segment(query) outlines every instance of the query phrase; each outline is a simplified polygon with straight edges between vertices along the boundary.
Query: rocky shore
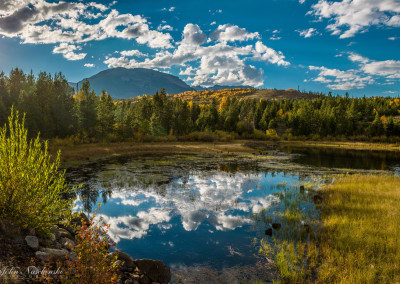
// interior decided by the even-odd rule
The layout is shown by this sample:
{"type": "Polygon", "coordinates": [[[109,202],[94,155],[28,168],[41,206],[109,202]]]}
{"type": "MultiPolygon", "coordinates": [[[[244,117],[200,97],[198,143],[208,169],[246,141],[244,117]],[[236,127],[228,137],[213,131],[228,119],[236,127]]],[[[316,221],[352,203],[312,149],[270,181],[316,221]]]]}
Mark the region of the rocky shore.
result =
{"type": "MultiPolygon", "coordinates": [[[[81,213],[81,215],[73,219],[70,224],[66,225],[60,223],[51,228],[51,233],[45,237],[39,235],[32,229],[21,230],[16,228],[13,224],[4,220],[0,220],[0,283],[26,283],[33,282],[37,276],[41,274],[44,269],[49,269],[49,271],[55,279],[59,279],[63,271],[55,270],[51,270],[44,266],[51,261],[78,260],[78,255],[73,250],[76,245],[76,232],[73,228],[82,226],[82,222],[90,222],[85,214],[81,213]]],[[[123,252],[117,250],[109,253],[110,257],[116,257],[116,264],[119,268],[118,272],[120,276],[119,284],[166,284],[170,282],[171,278],[171,273],[169,268],[160,260],[143,259],[134,259],[129,255],[123,252]]]]}

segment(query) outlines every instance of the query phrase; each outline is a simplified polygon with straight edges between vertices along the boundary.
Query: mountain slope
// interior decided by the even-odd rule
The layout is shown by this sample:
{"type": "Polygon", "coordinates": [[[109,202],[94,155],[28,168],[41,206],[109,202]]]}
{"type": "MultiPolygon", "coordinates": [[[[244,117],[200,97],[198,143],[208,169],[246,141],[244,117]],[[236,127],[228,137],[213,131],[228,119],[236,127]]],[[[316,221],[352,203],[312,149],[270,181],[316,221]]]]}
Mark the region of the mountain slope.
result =
{"type": "Polygon", "coordinates": [[[206,88],[207,87],[198,86],[194,86],[192,87],[198,91],[214,90],[214,91],[218,90],[233,89],[251,89],[255,87],[249,86],[236,86],[218,85],[214,85],[214,86],[206,88]]]}
{"type": "MultiPolygon", "coordinates": [[[[162,88],[165,88],[167,93],[174,94],[193,90],[195,90],[177,77],[169,74],[149,69],[139,68],[132,69],[118,68],[114,68],[103,71],[89,78],[88,79],[92,87],[98,95],[104,89],[115,99],[123,99],[147,94],[151,95],[162,88]]],[[[78,83],[80,88],[82,84],[83,80],[78,83]]],[[[76,88],[76,84],[71,85],[76,88]]]]}

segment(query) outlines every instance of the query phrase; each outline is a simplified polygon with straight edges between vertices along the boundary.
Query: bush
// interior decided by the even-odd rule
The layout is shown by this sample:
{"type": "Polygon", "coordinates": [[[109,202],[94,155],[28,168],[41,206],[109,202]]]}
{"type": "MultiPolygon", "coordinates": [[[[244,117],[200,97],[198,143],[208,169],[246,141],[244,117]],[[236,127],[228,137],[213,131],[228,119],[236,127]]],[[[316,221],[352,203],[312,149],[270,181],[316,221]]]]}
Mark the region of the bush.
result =
{"type": "Polygon", "coordinates": [[[45,232],[49,230],[51,225],[59,221],[60,217],[69,215],[73,200],[66,197],[74,190],[68,188],[65,182],[64,173],[59,171],[60,159],[60,151],[53,162],[49,154],[47,142],[42,143],[38,136],[35,140],[28,141],[27,131],[24,126],[24,118],[20,123],[18,113],[12,109],[8,122],[0,131],[0,214],[2,218],[8,219],[23,228],[34,228],[40,232],[45,232]]]}
{"type": "Polygon", "coordinates": [[[183,136],[181,136],[179,137],[179,141],[192,141],[209,142],[213,142],[216,140],[212,132],[203,132],[195,131],[183,136]]]}
{"type": "Polygon", "coordinates": [[[117,283],[119,279],[118,270],[119,268],[116,263],[117,257],[116,253],[113,257],[109,256],[110,249],[116,245],[107,235],[109,225],[101,221],[95,221],[98,210],[98,207],[97,210],[89,220],[89,225],[82,219],[82,225],[77,232],[76,239],[76,247],[72,249],[78,256],[78,260],[69,260],[66,265],[65,273],[63,283],[102,283],[106,284],[111,283],[117,283]]]}
{"type": "Polygon", "coordinates": [[[267,135],[266,134],[265,135],[263,131],[256,129],[255,129],[253,134],[253,138],[259,140],[264,140],[268,139],[267,135]]]}
{"type": "Polygon", "coordinates": [[[270,129],[266,130],[266,135],[268,139],[275,140],[279,140],[279,137],[275,129],[270,129]]]}

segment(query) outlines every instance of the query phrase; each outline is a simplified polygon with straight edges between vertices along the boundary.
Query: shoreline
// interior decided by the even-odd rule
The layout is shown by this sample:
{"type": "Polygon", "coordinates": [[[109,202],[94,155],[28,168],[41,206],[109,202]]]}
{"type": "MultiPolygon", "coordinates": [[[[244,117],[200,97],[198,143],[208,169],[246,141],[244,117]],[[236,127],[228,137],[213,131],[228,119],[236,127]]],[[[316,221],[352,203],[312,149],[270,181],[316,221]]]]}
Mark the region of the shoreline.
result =
{"type": "Polygon", "coordinates": [[[281,140],[275,141],[249,140],[236,140],[228,142],[125,142],[79,144],[70,146],[50,145],[50,152],[54,154],[61,149],[61,158],[63,164],[72,165],[104,158],[119,156],[126,154],[138,153],[157,153],[161,154],[202,152],[223,153],[253,153],[261,150],[286,147],[303,148],[337,149],[346,150],[369,151],[400,151],[400,145],[385,143],[356,142],[316,141],[300,141],[296,140],[292,141],[281,140]]]}

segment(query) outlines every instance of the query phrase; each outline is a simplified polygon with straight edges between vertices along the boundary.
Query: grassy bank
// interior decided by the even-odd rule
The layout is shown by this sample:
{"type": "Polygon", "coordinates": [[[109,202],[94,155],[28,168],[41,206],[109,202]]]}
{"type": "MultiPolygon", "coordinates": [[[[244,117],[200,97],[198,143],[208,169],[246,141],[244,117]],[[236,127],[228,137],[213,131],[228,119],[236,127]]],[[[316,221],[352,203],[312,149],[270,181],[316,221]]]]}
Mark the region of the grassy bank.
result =
{"type": "Polygon", "coordinates": [[[51,143],[50,151],[55,153],[60,149],[62,153],[62,158],[63,162],[81,161],[110,156],[139,152],[167,153],[188,152],[248,152],[250,153],[262,148],[267,148],[272,145],[277,145],[296,148],[297,147],[341,149],[354,150],[394,151],[400,151],[400,145],[395,144],[375,143],[353,142],[324,142],[302,141],[268,141],[246,140],[236,140],[228,142],[143,142],[98,143],[70,145],[62,145],[51,143]]]}
{"type": "Polygon", "coordinates": [[[252,152],[255,150],[245,146],[244,143],[240,141],[236,141],[232,142],[218,142],[214,143],[208,142],[144,142],[101,143],[84,144],[68,146],[51,145],[51,152],[56,153],[57,150],[61,150],[63,163],[68,162],[77,162],[99,158],[125,154],[134,153],[169,153],[192,152],[224,152],[228,153],[237,152],[252,152]]]}
{"type": "Polygon", "coordinates": [[[323,192],[324,204],[321,211],[322,227],[319,233],[319,250],[321,262],[319,266],[317,276],[318,282],[325,283],[398,283],[400,279],[400,244],[398,240],[400,236],[400,181],[398,177],[357,175],[341,178],[323,192]]]}
{"type": "Polygon", "coordinates": [[[400,151],[400,144],[388,143],[381,143],[375,142],[377,143],[367,142],[350,142],[328,141],[279,141],[280,144],[285,146],[292,147],[299,147],[322,148],[342,149],[355,150],[365,150],[386,151],[400,151]]]}

